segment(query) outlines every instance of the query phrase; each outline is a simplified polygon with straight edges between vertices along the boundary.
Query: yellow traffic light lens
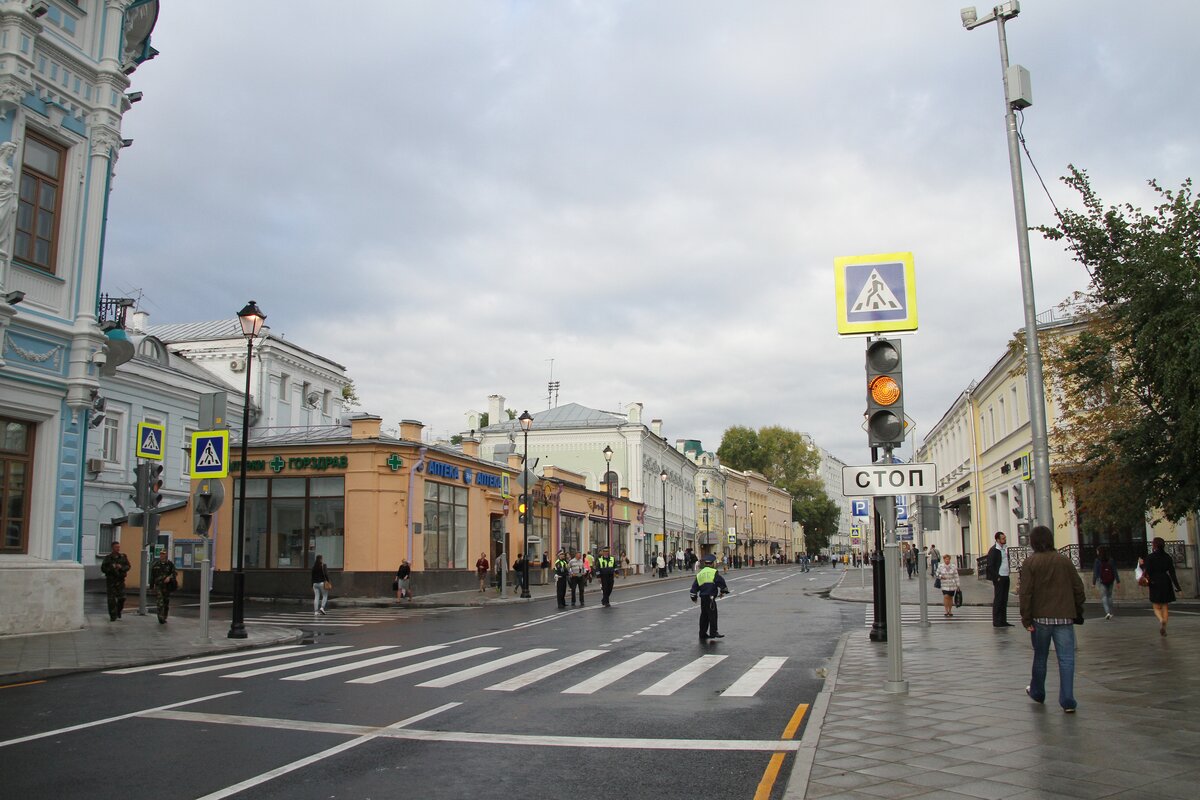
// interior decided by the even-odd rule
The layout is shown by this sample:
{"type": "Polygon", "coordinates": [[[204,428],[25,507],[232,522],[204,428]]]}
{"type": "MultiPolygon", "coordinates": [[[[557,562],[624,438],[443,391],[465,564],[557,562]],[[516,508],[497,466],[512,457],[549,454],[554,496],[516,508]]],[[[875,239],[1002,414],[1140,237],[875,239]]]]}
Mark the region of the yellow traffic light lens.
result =
{"type": "Polygon", "coordinates": [[[873,401],[878,404],[886,406],[891,405],[898,401],[900,397],[900,388],[897,382],[890,376],[876,376],[869,384],[869,390],[873,401]]]}

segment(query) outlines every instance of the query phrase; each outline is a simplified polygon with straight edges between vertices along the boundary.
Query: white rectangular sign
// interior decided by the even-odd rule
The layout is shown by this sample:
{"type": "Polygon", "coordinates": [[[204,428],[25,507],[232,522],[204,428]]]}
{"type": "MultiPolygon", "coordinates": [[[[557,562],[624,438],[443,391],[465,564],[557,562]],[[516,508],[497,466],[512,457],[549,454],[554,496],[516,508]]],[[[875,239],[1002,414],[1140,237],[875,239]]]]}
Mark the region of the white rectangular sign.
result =
{"type": "Polygon", "coordinates": [[[857,496],[879,496],[907,494],[924,495],[937,493],[936,476],[936,468],[934,464],[906,464],[875,464],[863,466],[845,466],[842,471],[843,487],[843,495],[848,497],[857,496]]]}

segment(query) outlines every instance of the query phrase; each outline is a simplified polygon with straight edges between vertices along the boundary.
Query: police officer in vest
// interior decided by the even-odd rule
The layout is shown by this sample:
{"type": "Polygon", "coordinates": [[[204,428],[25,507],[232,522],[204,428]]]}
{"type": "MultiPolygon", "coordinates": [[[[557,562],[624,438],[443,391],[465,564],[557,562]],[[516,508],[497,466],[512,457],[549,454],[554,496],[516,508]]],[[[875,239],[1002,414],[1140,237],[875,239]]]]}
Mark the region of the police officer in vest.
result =
{"type": "Polygon", "coordinates": [[[610,547],[602,547],[596,562],[596,568],[600,581],[602,592],[602,606],[610,606],[609,599],[614,583],[617,560],[610,553],[610,547]]]}
{"type": "Polygon", "coordinates": [[[565,595],[568,579],[568,562],[566,558],[566,554],[564,550],[559,550],[553,566],[556,584],[556,592],[557,606],[560,608],[566,608],[566,603],[565,595]]]}
{"type": "Polygon", "coordinates": [[[704,566],[697,573],[690,590],[691,600],[695,603],[699,596],[700,608],[700,618],[699,639],[702,644],[711,639],[725,638],[718,630],[717,595],[724,596],[729,593],[725,580],[718,572],[715,565],[716,561],[714,554],[709,554],[704,557],[704,566]]]}

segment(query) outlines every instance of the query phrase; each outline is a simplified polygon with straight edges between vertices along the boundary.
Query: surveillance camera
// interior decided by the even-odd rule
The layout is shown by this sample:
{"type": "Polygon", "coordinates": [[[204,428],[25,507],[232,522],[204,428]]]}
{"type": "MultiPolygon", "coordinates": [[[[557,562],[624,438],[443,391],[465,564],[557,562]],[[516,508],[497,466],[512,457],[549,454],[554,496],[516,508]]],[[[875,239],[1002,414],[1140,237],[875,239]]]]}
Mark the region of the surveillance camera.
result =
{"type": "Polygon", "coordinates": [[[137,103],[143,99],[143,92],[139,91],[127,93],[126,97],[130,104],[137,103]]]}
{"type": "Polygon", "coordinates": [[[104,350],[98,350],[93,355],[91,360],[96,365],[102,367],[107,363],[107,355],[104,350]]]}
{"type": "Polygon", "coordinates": [[[10,305],[16,305],[23,301],[25,297],[25,292],[18,290],[14,290],[6,293],[5,296],[5,301],[10,305]]]}
{"type": "Polygon", "coordinates": [[[964,27],[969,27],[974,24],[978,20],[977,12],[975,7],[965,7],[960,10],[960,16],[964,27]]]}
{"type": "Polygon", "coordinates": [[[43,0],[39,0],[38,2],[31,3],[28,10],[31,15],[35,18],[39,18],[48,13],[49,8],[48,3],[43,0]]]}
{"type": "Polygon", "coordinates": [[[121,148],[126,148],[131,146],[134,144],[134,140],[131,138],[122,138],[121,141],[121,148]]]}

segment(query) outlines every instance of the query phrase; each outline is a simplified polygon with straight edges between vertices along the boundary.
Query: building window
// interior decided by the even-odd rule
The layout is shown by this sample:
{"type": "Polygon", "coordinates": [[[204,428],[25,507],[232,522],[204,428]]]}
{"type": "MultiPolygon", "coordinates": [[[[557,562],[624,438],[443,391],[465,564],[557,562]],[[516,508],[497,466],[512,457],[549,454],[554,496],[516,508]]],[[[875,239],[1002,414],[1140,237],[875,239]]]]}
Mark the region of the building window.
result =
{"type": "Polygon", "coordinates": [[[425,569],[447,569],[466,568],[468,564],[467,540],[468,520],[467,512],[468,490],[463,487],[426,481],[424,493],[424,523],[423,532],[425,569]]]}
{"type": "Polygon", "coordinates": [[[19,188],[19,197],[14,246],[14,258],[54,274],[63,166],[66,153],[66,149],[27,130],[19,188]]]}
{"type": "Polygon", "coordinates": [[[116,464],[122,463],[121,455],[122,451],[121,442],[121,427],[122,417],[110,412],[103,421],[102,445],[102,457],[105,462],[116,464]]]}
{"type": "Polygon", "coordinates": [[[193,434],[199,431],[195,428],[189,427],[185,427],[183,433],[182,448],[185,454],[181,471],[183,481],[190,479],[191,473],[191,465],[194,454],[191,453],[192,439],[193,434]]]}
{"type": "Polygon", "coordinates": [[[96,555],[97,559],[101,559],[107,555],[111,550],[112,543],[114,540],[115,526],[103,523],[99,525],[99,533],[96,548],[96,555]]]}
{"type": "MultiPolygon", "coordinates": [[[[244,540],[244,563],[247,568],[310,569],[317,555],[323,556],[325,564],[331,568],[342,568],[344,564],[344,477],[252,479],[247,481],[246,526],[244,540]]],[[[239,511],[235,502],[234,517],[236,521],[239,511]]]]}
{"type": "Polygon", "coordinates": [[[608,540],[608,519],[600,519],[590,518],[589,533],[589,537],[586,546],[588,551],[595,553],[598,549],[606,544],[608,540]]]}
{"type": "Polygon", "coordinates": [[[560,540],[559,547],[568,553],[573,551],[578,552],[580,548],[583,523],[583,517],[563,514],[560,518],[560,540]]]}
{"type": "Polygon", "coordinates": [[[33,466],[34,438],[34,426],[29,423],[0,417],[0,528],[3,532],[0,542],[0,553],[26,553],[28,544],[30,493],[30,477],[33,466]]]}

